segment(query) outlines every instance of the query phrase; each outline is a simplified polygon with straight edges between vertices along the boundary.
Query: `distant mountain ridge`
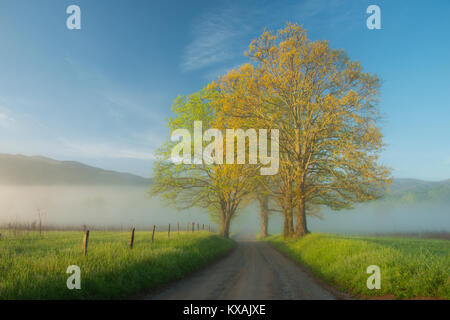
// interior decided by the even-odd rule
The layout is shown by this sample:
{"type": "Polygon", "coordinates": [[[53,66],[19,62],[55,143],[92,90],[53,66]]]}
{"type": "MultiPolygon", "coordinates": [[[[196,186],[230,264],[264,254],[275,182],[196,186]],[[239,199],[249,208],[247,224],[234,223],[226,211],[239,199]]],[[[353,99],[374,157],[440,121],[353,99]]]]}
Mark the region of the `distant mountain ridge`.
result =
{"type": "Polygon", "coordinates": [[[450,204],[450,179],[435,182],[431,181],[426,181],[415,179],[400,178],[394,179],[390,188],[390,192],[386,194],[382,201],[387,202],[405,204],[411,204],[427,202],[450,204]]]}
{"type": "MultiPolygon", "coordinates": [[[[0,184],[7,185],[118,185],[132,185],[147,186],[152,183],[152,179],[140,177],[132,174],[106,170],[86,165],[79,162],[71,161],[60,161],[40,156],[31,156],[4,154],[0,154],[0,184]]],[[[436,182],[405,178],[396,178],[390,188],[390,192],[375,203],[413,204],[425,202],[429,202],[450,204],[450,179],[436,182]]]]}
{"type": "Polygon", "coordinates": [[[393,182],[390,188],[393,193],[399,193],[409,191],[418,191],[422,190],[422,191],[437,187],[444,186],[450,186],[450,179],[435,182],[409,178],[398,178],[393,180],[393,182]]]}
{"type": "Polygon", "coordinates": [[[73,161],[60,161],[40,156],[31,156],[4,154],[0,154],[0,184],[9,185],[143,185],[141,186],[152,184],[152,179],[144,178],[136,175],[97,168],[73,161]]]}

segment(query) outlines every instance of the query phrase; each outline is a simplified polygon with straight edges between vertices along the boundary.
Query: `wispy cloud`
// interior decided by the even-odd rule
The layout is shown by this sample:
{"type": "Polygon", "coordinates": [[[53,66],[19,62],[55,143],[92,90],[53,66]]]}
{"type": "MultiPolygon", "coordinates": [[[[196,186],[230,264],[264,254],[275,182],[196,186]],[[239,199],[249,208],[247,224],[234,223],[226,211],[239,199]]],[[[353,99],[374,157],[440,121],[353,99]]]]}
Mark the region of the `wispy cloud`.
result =
{"type": "Polygon", "coordinates": [[[164,124],[164,115],[159,112],[161,106],[170,105],[169,100],[164,93],[152,92],[146,93],[145,96],[123,89],[116,85],[111,85],[107,88],[101,90],[101,95],[110,106],[107,111],[107,114],[113,118],[127,121],[125,115],[134,117],[140,119],[144,119],[153,125],[160,124],[162,127],[164,124]]]}
{"type": "Polygon", "coordinates": [[[189,44],[186,49],[183,57],[181,66],[183,71],[189,71],[203,68],[221,62],[227,61],[232,59],[243,52],[236,52],[236,43],[242,35],[249,31],[249,25],[239,15],[235,8],[226,8],[206,13],[199,17],[192,31],[193,39],[189,44]]]}
{"type": "Polygon", "coordinates": [[[144,160],[155,160],[154,154],[150,150],[146,150],[136,149],[125,147],[115,145],[107,143],[95,143],[71,142],[64,139],[64,144],[67,149],[66,153],[72,153],[78,156],[86,157],[99,158],[131,159],[144,160]]]}
{"type": "Polygon", "coordinates": [[[0,127],[5,128],[11,128],[15,123],[16,122],[15,119],[10,116],[6,113],[0,111],[0,127]]]}
{"type": "Polygon", "coordinates": [[[107,138],[100,135],[93,141],[94,137],[90,136],[88,141],[86,137],[81,136],[72,138],[73,134],[62,132],[46,125],[34,116],[27,113],[17,113],[12,114],[11,110],[2,104],[0,107],[0,138],[1,152],[13,153],[34,154],[77,160],[78,159],[118,159],[141,160],[154,160],[153,150],[160,146],[163,140],[157,129],[138,130],[126,131],[125,135],[120,139],[116,137],[107,138]],[[13,135],[14,139],[10,140],[13,135]]]}
{"type": "Polygon", "coordinates": [[[290,8],[291,12],[298,12],[298,18],[297,22],[304,25],[308,31],[314,31],[319,33],[323,31],[334,32],[338,33],[347,32],[359,25],[363,25],[364,20],[361,14],[365,12],[363,6],[360,2],[354,1],[330,0],[306,0],[299,2],[294,2],[292,7],[290,8]]]}
{"type": "Polygon", "coordinates": [[[15,125],[16,121],[12,115],[10,110],[5,104],[5,100],[4,98],[0,96],[0,128],[5,129],[9,129],[13,127],[15,125]]]}
{"type": "Polygon", "coordinates": [[[135,90],[119,80],[113,80],[107,74],[107,72],[95,67],[84,65],[75,60],[66,54],[65,60],[78,78],[80,82],[91,84],[89,92],[91,95],[92,99],[96,99],[98,105],[104,108],[104,114],[118,122],[122,121],[121,125],[127,126],[131,118],[140,120],[144,119],[153,123],[159,122],[164,123],[164,116],[158,110],[164,109],[164,106],[170,105],[172,96],[160,90],[142,91],[135,90]]]}
{"type": "Polygon", "coordinates": [[[187,46],[182,57],[181,67],[183,71],[191,71],[206,68],[214,65],[218,71],[224,68],[223,64],[235,65],[240,62],[236,59],[244,59],[243,52],[248,48],[249,42],[260,34],[265,27],[270,29],[282,27],[287,21],[299,23],[316,30],[347,29],[349,24],[353,21],[350,11],[354,12],[354,3],[349,10],[338,0],[306,0],[304,1],[286,1],[282,3],[276,2],[240,3],[230,5],[225,8],[218,8],[200,15],[193,23],[193,27],[191,31],[192,40],[187,46]]]}

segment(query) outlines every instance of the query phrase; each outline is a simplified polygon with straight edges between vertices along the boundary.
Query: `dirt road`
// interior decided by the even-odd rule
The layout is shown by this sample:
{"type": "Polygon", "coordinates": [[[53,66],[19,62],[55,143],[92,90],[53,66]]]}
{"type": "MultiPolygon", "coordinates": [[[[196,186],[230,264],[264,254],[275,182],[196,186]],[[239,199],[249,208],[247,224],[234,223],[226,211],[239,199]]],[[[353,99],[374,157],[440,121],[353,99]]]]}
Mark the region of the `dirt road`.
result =
{"type": "Polygon", "coordinates": [[[268,244],[263,242],[247,240],[241,241],[231,254],[188,278],[172,285],[153,296],[145,296],[144,299],[165,299],[170,300],[174,299],[199,300],[209,299],[213,300],[260,299],[336,299],[333,295],[319,284],[296,264],[277,251],[268,244]]]}

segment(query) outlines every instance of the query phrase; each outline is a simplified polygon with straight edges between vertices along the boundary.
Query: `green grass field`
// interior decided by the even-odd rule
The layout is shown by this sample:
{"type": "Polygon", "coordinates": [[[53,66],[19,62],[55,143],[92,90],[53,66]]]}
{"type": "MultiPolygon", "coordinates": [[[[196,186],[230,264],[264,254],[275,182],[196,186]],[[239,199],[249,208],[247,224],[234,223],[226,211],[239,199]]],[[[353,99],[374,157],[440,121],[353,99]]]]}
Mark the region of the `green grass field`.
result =
{"type": "Polygon", "coordinates": [[[130,232],[117,232],[91,231],[89,239],[89,249],[86,258],[82,253],[82,244],[83,232],[68,231],[60,232],[44,232],[41,239],[36,231],[14,236],[4,232],[0,242],[0,299],[99,299],[122,298],[154,288],[166,282],[177,279],[188,273],[205,265],[215,258],[228,252],[234,245],[233,241],[205,231],[191,233],[183,232],[178,235],[174,232],[169,240],[166,232],[156,233],[153,246],[151,242],[151,231],[136,231],[133,250],[128,247],[130,232]],[[81,269],[81,290],[69,290],[65,284],[69,276],[66,272],[68,265],[78,265],[81,269]]]}
{"type": "Polygon", "coordinates": [[[341,236],[328,234],[310,234],[299,240],[283,240],[283,236],[272,236],[266,239],[273,245],[312,270],[314,274],[343,291],[359,297],[373,297],[380,296],[396,298],[437,298],[450,299],[450,242],[446,240],[410,238],[341,236]],[[366,272],[368,265],[378,265],[381,270],[381,289],[368,289],[366,283],[369,276],[366,272]]]}

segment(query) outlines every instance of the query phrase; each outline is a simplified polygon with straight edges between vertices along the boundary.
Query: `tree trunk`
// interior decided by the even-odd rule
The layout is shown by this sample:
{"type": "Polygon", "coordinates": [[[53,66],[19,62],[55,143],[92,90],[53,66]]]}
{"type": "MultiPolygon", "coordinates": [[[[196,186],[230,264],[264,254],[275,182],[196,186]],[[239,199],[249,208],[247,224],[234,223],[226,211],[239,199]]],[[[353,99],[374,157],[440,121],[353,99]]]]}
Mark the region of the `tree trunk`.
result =
{"type": "Polygon", "coordinates": [[[294,234],[293,221],[293,216],[292,207],[291,209],[290,207],[283,210],[284,218],[284,222],[283,235],[285,239],[291,238],[294,234]]]}
{"type": "MultiPolygon", "coordinates": [[[[297,164],[296,178],[297,182],[297,197],[302,197],[304,193],[303,182],[304,184],[304,172],[302,172],[302,163],[301,140],[301,135],[300,130],[297,126],[295,129],[296,140],[295,143],[295,147],[297,158],[298,163],[297,164]]],[[[297,210],[295,234],[296,237],[301,237],[307,234],[308,232],[306,223],[305,202],[303,198],[300,198],[297,203],[297,210]]]]}
{"type": "Polygon", "coordinates": [[[259,198],[260,209],[261,227],[261,235],[260,233],[261,238],[264,238],[268,236],[268,209],[268,196],[266,195],[261,195],[259,198]]]}
{"type": "Polygon", "coordinates": [[[283,235],[285,239],[291,238],[294,234],[293,219],[292,194],[292,186],[290,183],[286,186],[285,193],[285,194],[281,201],[281,203],[279,203],[282,208],[283,213],[284,217],[284,224],[283,235]]]}
{"type": "Polygon", "coordinates": [[[289,237],[289,233],[288,222],[287,215],[288,214],[284,213],[284,217],[283,232],[283,236],[285,239],[289,237]]]}
{"type": "Polygon", "coordinates": [[[297,237],[301,237],[305,235],[309,232],[307,228],[306,213],[305,203],[304,199],[300,199],[297,204],[297,217],[295,235],[297,237]]]}
{"type": "Polygon", "coordinates": [[[290,211],[288,214],[287,218],[288,236],[290,239],[294,234],[293,217],[292,207],[290,211]]]}
{"type": "Polygon", "coordinates": [[[229,238],[229,231],[230,227],[231,215],[225,212],[221,212],[220,231],[220,235],[221,235],[226,238],[229,238]]]}

